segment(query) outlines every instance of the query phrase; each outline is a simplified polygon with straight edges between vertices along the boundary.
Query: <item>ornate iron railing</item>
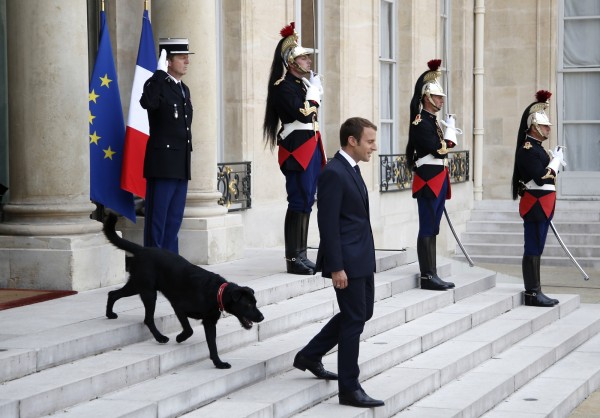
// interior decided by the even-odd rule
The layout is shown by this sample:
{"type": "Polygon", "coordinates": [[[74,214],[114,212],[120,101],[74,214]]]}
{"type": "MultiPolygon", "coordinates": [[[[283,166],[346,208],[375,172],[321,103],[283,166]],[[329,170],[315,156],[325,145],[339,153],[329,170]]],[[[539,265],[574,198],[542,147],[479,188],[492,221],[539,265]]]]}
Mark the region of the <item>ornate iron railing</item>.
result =
{"type": "Polygon", "coordinates": [[[218,163],[217,186],[222,195],[218,203],[226,207],[229,212],[244,210],[251,208],[251,162],[232,162],[228,163],[218,163]]]}
{"type": "MultiPolygon", "coordinates": [[[[405,154],[384,154],[379,156],[380,160],[380,193],[391,192],[406,190],[411,188],[412,183],[413,171],[408,167],[405,154]]],[[[448,153],[448,160],[451,183],[459,183],[469,181],[469,151],[458,151],[448,153]]]]}

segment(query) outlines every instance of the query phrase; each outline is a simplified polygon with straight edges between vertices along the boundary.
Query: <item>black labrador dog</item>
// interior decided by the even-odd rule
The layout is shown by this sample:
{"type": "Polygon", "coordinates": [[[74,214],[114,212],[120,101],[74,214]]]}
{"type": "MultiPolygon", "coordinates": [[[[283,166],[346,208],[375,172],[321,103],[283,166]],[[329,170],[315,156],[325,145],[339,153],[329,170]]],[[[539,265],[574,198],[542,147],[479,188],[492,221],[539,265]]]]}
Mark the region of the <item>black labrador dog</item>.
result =
{"type": "Polygon", "coordinates": [[[122,288],[109,292],[106,309],[106,316],[110,319],[115,319],[119,316],[113,311],[114,304],[119,298],[140,294],[145,310],[144,322],[158,343],[166,343],[170,339],[157,330],[154,320],[157,291],[161,292],[170,303],[183,328],[182,332],[175,338],[180,344],[194,334],[188,318],[202,320],[211,359],[216,367],[222,369],[231,368],[230,364],[219,360],[216,343],[216,325],[223,310],[237,317],[243,328],[250,329],[254,322],[260,322],[265,318],[256,306],[257,302],[252,289],[229,282],[219,275],[208,271],[191,263],[179,255],[163,249],[143,247],[120,237],[115,230],[117,217],[110,213],[104,223],[104,233],[109,241],[117,247],[132,254],[129,279],[122,288]]]}

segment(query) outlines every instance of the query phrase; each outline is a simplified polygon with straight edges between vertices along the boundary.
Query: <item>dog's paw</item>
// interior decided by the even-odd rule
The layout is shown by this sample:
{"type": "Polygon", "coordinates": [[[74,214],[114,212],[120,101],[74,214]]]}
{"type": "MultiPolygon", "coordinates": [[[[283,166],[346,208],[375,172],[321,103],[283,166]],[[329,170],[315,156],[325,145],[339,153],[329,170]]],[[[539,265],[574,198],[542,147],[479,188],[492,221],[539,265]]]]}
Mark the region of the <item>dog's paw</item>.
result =
{"type": "Polygon", "coordinates": [[[162,344],[164,344],[168,342],[169,341],[169,337],[163,335],[159,335],[161,336],[155,337],[156,341],[162,344]]]}
{"type": "Polygon", "coordinates": [[[117,319],[118,317],[118,315],[116,313],[112,312],[107,312],[106,315],[108,319],[117,319]]]}
{"type": "Polygon", "coordinates": [[[221,361],[213,361],[214,365],[219,369],[227,369],[231,368],[231,365],[229,363],[221,361]]]}
{"type": "Polygon", "coordinates": [[[176,340],[179,344],[180,343],[188,339],[193,333],[194,332],[186,332],[184,331],[177,335],[176,340]]]}

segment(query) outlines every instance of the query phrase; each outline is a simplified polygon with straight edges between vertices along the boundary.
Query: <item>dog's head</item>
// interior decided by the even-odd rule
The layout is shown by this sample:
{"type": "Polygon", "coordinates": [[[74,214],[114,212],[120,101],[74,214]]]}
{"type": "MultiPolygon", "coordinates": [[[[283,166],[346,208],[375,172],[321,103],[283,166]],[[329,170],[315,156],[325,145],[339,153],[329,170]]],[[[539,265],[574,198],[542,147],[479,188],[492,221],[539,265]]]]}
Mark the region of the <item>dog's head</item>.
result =
{"type": "Polygon", "coordinates": [[[228,291],[231,302],[225,306],[226,311],[237,317],[242,327],[246,329],[251,329],[254,322],[260,322],[264,320],[264,317],[257,307],[257,302],[252,289],[248,287],[236,286],[228,286],[227,292],[228,291]]]}

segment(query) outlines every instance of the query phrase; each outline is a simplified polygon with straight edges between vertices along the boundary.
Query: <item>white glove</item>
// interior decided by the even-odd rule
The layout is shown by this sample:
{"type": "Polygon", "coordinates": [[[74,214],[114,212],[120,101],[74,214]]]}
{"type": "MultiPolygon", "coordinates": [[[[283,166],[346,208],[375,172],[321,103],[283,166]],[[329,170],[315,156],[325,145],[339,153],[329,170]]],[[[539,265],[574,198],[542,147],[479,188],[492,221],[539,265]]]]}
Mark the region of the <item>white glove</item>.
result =
{"type": "Polygon", "coordinates": [[[167,72],[168,69],[166,55],[166,50],[164,49],[162,49],[157,63],[157,70],[161,70],[165,72],[167,72]]]}
{"type": "Polygon", "coordinates": [[[564,155],[563,148],[559,146],[557,146],[554,150],[550,151],[553,157],[549,164],[547,168],[551,168],[554,172],[558,174],[560,168],[566,166],[566,162],[564,160],[564,155]]]}
{"type": "MultiPolygon", "coordinates": [[[[306,100],[314,101],[319,105],[320,105],[321,99],[321,93],[319,87],[316,86],[318,85],[313,85],[310,81],[302,77],[302,81],[306,87],[307,91],[306,96],[306,100]]],[[[320,79],[318,83],[320,84],[320,79]]]]}
{"type": "Polygon", "coordinates": [[[320,75],[315,75],[313,71],[311,69],[310,74],[309,81],[312,86],[315,86],[319,89],[321,96],[323,93],[322,81],[320,75]]]}
{"type": "Polygon", "coordinates": [[[553,157],[555,158],[559,158],[560,160],[564,160],[564,155],[563,148],[559,146],[556,146],[551,152],[553,157]]]}

